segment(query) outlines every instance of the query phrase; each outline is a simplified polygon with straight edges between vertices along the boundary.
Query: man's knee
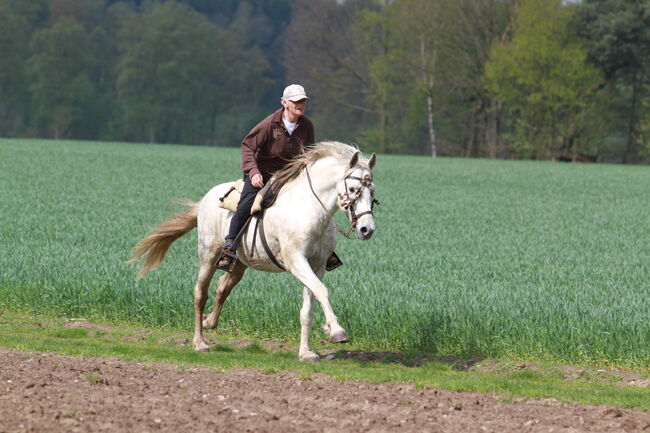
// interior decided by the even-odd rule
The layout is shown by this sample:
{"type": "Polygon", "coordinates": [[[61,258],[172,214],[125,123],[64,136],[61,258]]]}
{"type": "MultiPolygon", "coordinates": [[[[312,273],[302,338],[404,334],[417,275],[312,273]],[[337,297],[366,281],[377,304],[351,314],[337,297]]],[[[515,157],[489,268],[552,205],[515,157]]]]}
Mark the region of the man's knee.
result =
{"type": "Polygon", "coordinates": [[[248,195],[242,195],[238,204],[236,212],[237,215],[245,214],[247,215],[250,211],[254,202],[255,193],[248,195]]]}
{"type": "Polygon", "coordinates": [[[242,195],[239,202],[246,206],[251,206],[254,201],[257,191],[254,191],[249,194],[245,195],[242,195]]]}
{"type": "Polygon", "coordinates": [[[260,188],[253,187],[252,185],[246,184],[243,189],[240,198],[240,205],[248,207],[250,209],[258,192],[259,192],[260,188]]]}

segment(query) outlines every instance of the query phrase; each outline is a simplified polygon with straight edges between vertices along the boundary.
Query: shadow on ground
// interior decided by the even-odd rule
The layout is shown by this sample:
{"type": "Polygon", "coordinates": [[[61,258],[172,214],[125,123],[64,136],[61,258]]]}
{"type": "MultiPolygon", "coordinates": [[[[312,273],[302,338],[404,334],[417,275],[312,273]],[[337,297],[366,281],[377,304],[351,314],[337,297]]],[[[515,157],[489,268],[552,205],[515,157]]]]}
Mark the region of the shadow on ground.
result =
{"type": "Polygon", "coordinates": [[[418,367],[430,362],[435,362],[448,365],[455,370],[462,371],[466,371],[476,364],[481,362],[486,359],[479,357],[467,359],[457,357],[437,356],[420,353],[408,352],[403,353],[395,352],[368,351],[356,350],[339,350],[337,351],[325,354],[325,359],[334,360],[353,360],[361,362],[396,363],[409,367],[418,367]]]}

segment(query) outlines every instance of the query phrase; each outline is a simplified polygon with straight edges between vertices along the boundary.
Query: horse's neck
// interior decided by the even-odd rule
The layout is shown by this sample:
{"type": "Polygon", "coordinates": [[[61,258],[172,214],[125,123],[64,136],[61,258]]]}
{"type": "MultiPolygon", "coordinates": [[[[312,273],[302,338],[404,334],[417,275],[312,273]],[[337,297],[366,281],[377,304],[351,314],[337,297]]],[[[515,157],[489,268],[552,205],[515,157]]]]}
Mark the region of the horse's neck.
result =
{"type": "Polygon", "coordinates": [[[308,189],[312,195],[315,193],[323,204],[329,215],[332,217],[338,208],[337,203],[337,183],[346,171],[342,164],[336,164],[328,159],[324,160],[318,161],[307,168],[311,179],[312,187],[308,189]],[[313,193],[311,190],[313,187],[313,193]]]}
{"type": "Polygon", "coordinates": [[[338,210],[336,185],[338,180],[343,176],[345,169],[341,164],[334,163],[331,159],[325,158],[325,160],[319,160],[305,168],[299,177],[291,183],[293,185],[288,185],[287,192],[291,192],[285,197],[292,202],[293,206],[306,203],[311,211],[312,216],[315,220],[325,218],[329,219],[338,210]]]}

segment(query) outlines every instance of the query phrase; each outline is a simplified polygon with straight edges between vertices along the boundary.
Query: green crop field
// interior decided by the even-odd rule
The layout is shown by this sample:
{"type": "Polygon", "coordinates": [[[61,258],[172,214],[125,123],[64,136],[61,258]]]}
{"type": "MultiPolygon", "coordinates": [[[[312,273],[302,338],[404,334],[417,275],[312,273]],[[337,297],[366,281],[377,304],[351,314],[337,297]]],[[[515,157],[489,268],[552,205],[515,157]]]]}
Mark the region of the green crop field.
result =
{"type": "MultiPolygon", "coordinates": [[[[325,276],[333,307],[353,341],[360,346],[377,349],[418,350],[447,355],[551,360],[621,366],[650,367],[650,167],[586,165],[523,161],[500,161],[379,155],[374,177],[381,206],[375,212],[377,231],[370,242],[340,240],[337,252],[346,265],[325,276]]],[[[192,325],[192,292],[197,268],[195,231],[175,243],[162,266],[142,280],[135,280],[136,267],[124,264],[134,244],[166,217],[182,208],[170,201],[178,196],[197,200],[215,184],[235,179],[240,174],[238,149],[110,143],[2,139],[0,143],[0,309],[123,321],[188,330],[192,325]]],[[[224,331],[297,340],[302,287],[293,277],[249,271],[226,303],[221,324],[224,331]]]]}

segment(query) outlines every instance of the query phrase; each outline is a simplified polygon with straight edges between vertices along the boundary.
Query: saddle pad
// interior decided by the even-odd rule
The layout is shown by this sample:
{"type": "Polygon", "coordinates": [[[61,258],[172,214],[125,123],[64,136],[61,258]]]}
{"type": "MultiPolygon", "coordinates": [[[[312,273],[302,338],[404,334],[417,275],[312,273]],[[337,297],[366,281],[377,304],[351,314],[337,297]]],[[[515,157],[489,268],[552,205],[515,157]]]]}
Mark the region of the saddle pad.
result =
{"type": "Polygon", "coordinates": [[[224,196],[219,198],[220,202],[219,207],[235,212],[239,201],[244,184],[243,179],[238,179],[234,184],[228,191],[224,196]]]}
{"type": "MultiPolygon", "coordinates": [[[[219,207],[235,212],[240,199],[244,183],[243,179],[239,179],[223,197],[220,197],[219,207]]],[[[262,210],[262,201],[270,183],[267,183],[257,194],[253,203],[250,214],[253,215],[262,210]]]]}

